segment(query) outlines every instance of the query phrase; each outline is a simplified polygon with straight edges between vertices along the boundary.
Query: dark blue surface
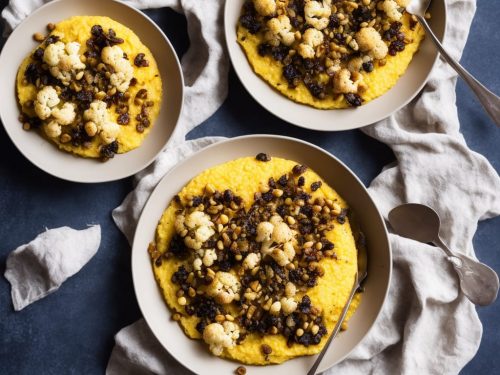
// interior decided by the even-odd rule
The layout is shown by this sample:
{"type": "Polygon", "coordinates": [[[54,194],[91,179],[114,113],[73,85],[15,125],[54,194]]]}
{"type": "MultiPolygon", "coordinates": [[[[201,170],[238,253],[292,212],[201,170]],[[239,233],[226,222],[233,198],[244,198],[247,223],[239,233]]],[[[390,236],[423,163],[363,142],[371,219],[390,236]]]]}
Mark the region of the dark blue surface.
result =
{"type": "MultiPolygon", "coordinates": [[[[6,257],[11,250],[33,238],[47,227],[52,228],[66,225],[83,229],[87,224],[98,223],[102,226],[103,239],[98,253],[78,274],[67,281],[57,292],[17,313],[13,311],[10,299],[10,285],[0,276],[0,374],[96,374],[103,373],[113,345],[113,335],[122,327],[141,317],[133,293],[130,271],[130,248],[111,220],[110,211],[119,204],[131,188],[130,180],[91,185],[80,185],[56,179],[35,168],[14,148],[1,127],[0,135],[0,274],[4,273],[6,257]]],[[[263,110],[249,95],[231,71],[228,98],[222,107],[207,121],[189,134],[190,138],[212,135],[233,136],[252,133],[269,133],[284,134],[307,140],[328,150],[340,158],[367,184],[379,173],[382,167],[394,159],[390,149],[357,131],[330,134],[308,131],[290,126],[263,110]]],[[[477,13],[462,61],[463,65],[495,92],[500,93],[500,76],[497,71],[500,58],[500,35],[497,30],[500,13],[500,2],[479,0],[477,13]]],[[[460,81],[457,88],[458,105],[463,134],[470,147],[488,158],[498,172],[500,168],[500,132],[486,116],[467,87],[460,81]]],[[[495,359],[500,351],[500,302],[478,310],[484,326],[483,340],[478,353],[461,373],[465,374],[481,374],[500,373],[500,368],[495,359]]],[[[500,218],[481,222],[473,242],[479,258],[500,273],[500,254],[497,249],[500,237],[500,218]]],[[[169,10],[147,11],[166,32],[180,55],[187,49],[185,19],[169,10]]],[[[0,0],[2,9],[8,0],[0,0]]]]}

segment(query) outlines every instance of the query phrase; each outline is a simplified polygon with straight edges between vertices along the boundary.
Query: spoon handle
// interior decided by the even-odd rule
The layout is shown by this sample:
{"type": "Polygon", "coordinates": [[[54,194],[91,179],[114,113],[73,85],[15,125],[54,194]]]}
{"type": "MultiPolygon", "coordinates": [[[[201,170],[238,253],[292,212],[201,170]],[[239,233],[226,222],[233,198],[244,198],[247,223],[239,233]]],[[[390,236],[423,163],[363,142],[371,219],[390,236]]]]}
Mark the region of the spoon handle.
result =
{"type": "Polygon", "coordinates": [[[313,365],[308,372],[307,375],[315,375],[317,369],[328,349],[332,341],[337,335],[349,309],[351,303],[356,291],[360,284],[358,274],[356,274],[355,281],[352,289],[347,301],[335,326],[328,340],[320,353],[316,359],[313,365]]]}
{"type": "Polygon", "coordinates": [[[434,43],[442,56],[454,69],[463,79],[467,83],[483,106],[486,111],[490,116],[498,127],[500,127],[500,98],[484,86],[476,79],[454,59],[448,54],[430,28],[424,17],[417,15],[416,16],[428,35],[434,43]]]}
{"type": "Polygon", "coordinates": [[[444,250],[458,275],[460,283],[460,288],[466,297],[473,303],[477,305],[484,306],[491,304],[496,300],[499,287],[499,281],[498,276],[494,270],[482,263],[473,259],[460,254],[457,255],[452,252],[442,240],[438,237],[434,243],[444,250]]]}

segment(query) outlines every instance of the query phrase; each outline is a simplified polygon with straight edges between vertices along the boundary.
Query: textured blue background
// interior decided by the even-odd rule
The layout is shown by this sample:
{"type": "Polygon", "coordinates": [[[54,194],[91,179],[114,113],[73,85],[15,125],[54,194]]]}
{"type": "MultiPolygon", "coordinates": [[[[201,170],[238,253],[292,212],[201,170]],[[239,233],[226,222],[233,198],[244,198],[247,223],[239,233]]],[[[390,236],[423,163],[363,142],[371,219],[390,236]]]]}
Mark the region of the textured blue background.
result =
{"type": "MultiPolygon", "coordinates": [[[[59,291],[17,313],[13,311],[10,299],[10,286],[4,278],[0,278],[0,374],[96,374],[103,373],[113,345],[113,335],[121,328],[141,317],[133,292],[130,270],[130,248],[111,220],[110,211],[120,203],[131,188],[130,180],[91,185],[80,185],[55,179],[34,167],[18,152],[0,127],[0,274],[4,273],[6,257],[11,250],[29,241],[46,228],[53,228],[66,225],[76,228],[84,228],[91,223],[100,223],[103,231],[102,242],[98,253],[79,273],[64,284],[59,291]]],[[[357,131],[327,134],[304,130],[290,126],[263,110],[249,95],[231,71],[228,98],[222,107],[206,122],[190,133],[190,138],[212,135],[234,136],[251,133],[269,133],[284,134],[307,140],[329,150],[343,161],[367,184],[379,173],[382,167],[394,159],[390,149],[357,131]]],[[[479,0],[476,15],[462,61],[467,68],[494,91],[500,94],[500,75],[498,71],[500,59],[500,35],[497,28],[500,17],[500,2],[479,0]]],[[[457,90],[459,114],[465,139],[471,148],[487,157],[498,172],[500,168],[500,132],[486,116],[475,98],[463,83],[459,82],[457,90]]],[[[463,374],[481,374],[500,373],[500,366],[495,359],[500,351],[500,301],[491,306],[478,309],[484,328],[483,340],[476,356],[463,370],[463,374]]],[[[500,273],[500,256],[498,246],[500,235],[500,218],[481,222],[473,242],[479,258],[500,273]]],[[[184,18],[169,10],[146,11],[164,30],[181,56],[188,44],[184,18]]],[[[8,0],[0,0],[1,9],[8,0]]]]}

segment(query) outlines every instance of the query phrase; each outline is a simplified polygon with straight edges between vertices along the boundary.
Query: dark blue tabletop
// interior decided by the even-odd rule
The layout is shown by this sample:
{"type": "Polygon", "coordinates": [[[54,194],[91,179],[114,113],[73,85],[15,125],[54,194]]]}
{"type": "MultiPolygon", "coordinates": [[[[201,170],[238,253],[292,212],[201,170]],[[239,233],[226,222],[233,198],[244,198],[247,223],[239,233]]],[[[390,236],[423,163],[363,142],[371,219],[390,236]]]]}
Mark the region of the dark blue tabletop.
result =
{"type": "MultiPolygon", "coordinates": [[[[0,274],[5,271],[5,260],[9,252],[18,246],[29,241],[46,228],[52,228],[66,225],[80,229],[91,223],[99,223],[102,228],[102,241],[98,253],[79,273],[67,281],[57,292],[17,313],[13,311],[10,299],[10,284],[0,276],[0,374],[103,374],[114,343],[113,335],[121,328],[137,320],[140,315],[133,291],[130,267],[130,248],[125,239],[112,222],[110,213],[133,187],[130,179],[105,184],[83,185],[58,180],[37,169],[20,154],[7,137],[5,131],[0,126],[0,274]]],[[[300,129],[287,124],[265,111],[251,98],[231,70],[229,85],[229,96],[221,108],[209,119],[189,134],[190,138],[212,135],[233,136],[252,133],[269,133],[284,134],[307,140],[328,150],[345,162],[367,185],[394,157],[390,149],[356,130],[339,133],[322,133],[300,129]]],[[[462,60],[463,65],[494,91],[500,94],[500,34],[497,29],[500,16],[500,2],[479,0],[477,12],[462,60]]],[[[500,132],[483,112],[478,102],[463,82],[459,81],[457,89],[457,100],[462,131],[469,146],[489,159],[496,170],[500,170],[500,132]]],[[[482,343],[476,356],[463,370],[462,374],[481,374],[500,373],[500,365],[494,360],[500,351],[500,300],[491,306],[478,309],[484,328],[482,343]]],[[[480,223],[474,239],[475,250],[479,258],[500,273],[500,253],[498,247],[500,236],[500,217],[480,223]]],[[[164,29],[180,56],[188,46],[185,19],[171,10],[161,9],[146,12],[164,29]]],[[[4,7],[8,0],[0,0],[0,8],[4,7]]]]}

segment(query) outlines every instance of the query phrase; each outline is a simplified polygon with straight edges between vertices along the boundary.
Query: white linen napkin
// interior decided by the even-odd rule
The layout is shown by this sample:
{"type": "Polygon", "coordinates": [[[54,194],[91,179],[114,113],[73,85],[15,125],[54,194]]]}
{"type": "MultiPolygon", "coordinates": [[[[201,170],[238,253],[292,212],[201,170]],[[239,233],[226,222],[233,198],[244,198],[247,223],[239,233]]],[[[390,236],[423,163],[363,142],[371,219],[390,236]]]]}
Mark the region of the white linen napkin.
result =
{"type": "Polygon", "coordinates": [[[5,278],[11,283],[11,295],[14,308],[17,312],[32,303],[54,292],[70,277],[77,273],[95,254],[99,247],[101,239],[101,230],[99,225],[95,225],[83,230],[76,230],[69,227],[64,227],[48,230],[40,234],[33,240],[27,244],[20,246],[9,254],[6,264],[5,278]]]}
{"type": "MultiPolygon", "coordinates": [[[[435,68],[422,94],[409,105],[389,118],[365,129],[366,133],[391,147],[398,160],[382,172],[372,183],[369,189],[384,216],[393,207],[402,202],[419,202],[429,204],[437,210],[443,219],[443,238],[453,248],[473,256],[472,238],[479,220],[500,214],[500,179],[489,163],[480,155],[468,149],[460,133],[455,100],[456,75],[445,63],[439,63],[435,68]]],[[[358,348],[344,361],[330,370],[329,374],[403,373],[455,374],[473,357],[479,345],[482,328],[474,307],[459,291],[456,276],[441,251],[433,247],[391,235],[394,259],[394,273],[388,298],[381,315],[374,328],[358,348]]],[[[116,345],[108,364],[107,374],[147,373],[170,374],[187,373],[161,348],[144,321],[140,320],[120,331],[115,337],[116,345]]],[[[205,138],[170,147],[163,152],[154,164],[136,176],[137,187],[113,213],[114,220],[130,241],[140,212],[153,188],[162,176],[177,162],[203,146],[218,140],[214,138],[205,138]]],[[[196,51],[203,48],[211,58],[214,46],[223,46],[220,13],[223,1],[170,0],[142,1],[128,1],[140,7],[171,6],[187,15],[191,46],[191,60],[183,59],[185,73],[198,57],[196,51]],[[207,23],[212,26],[206,34],[207,23]],[[203,9],[201,3],[210,3],[203,9]]],[[[216,56],[215,65],[224,64],[223,69],[216,70],[216,75],[203,77],[212,84],[206,84],[203,91],[188,91],[180,127],[183,135],[214,112],[225,98],[227,79],[227,58],[221,54],[216,56]],[[204,103],[210,104],[207,111],[204,103]]],[[[475,9],[475,0],[447,0],[448,11],[447,48],[458,59],[463,48],[475,9]]],[[[11,7],[2,14],[12,25],[32,10],[21,0],[11,0],[11,7]]],[[[30,0],[33,5],[42,1],[30,0]]]]}

